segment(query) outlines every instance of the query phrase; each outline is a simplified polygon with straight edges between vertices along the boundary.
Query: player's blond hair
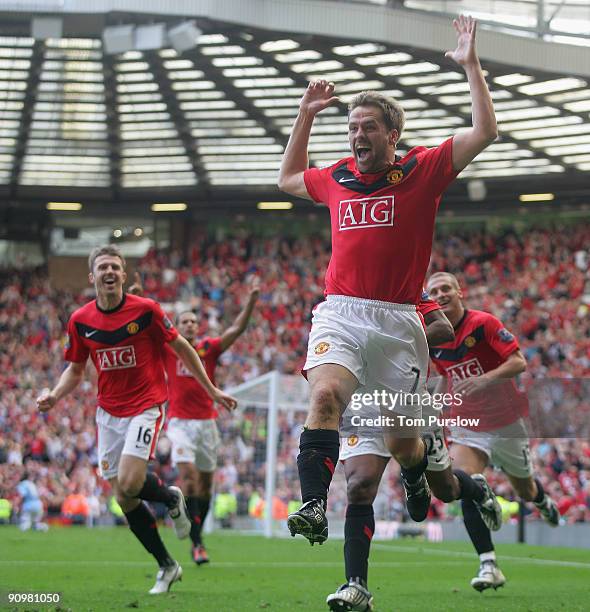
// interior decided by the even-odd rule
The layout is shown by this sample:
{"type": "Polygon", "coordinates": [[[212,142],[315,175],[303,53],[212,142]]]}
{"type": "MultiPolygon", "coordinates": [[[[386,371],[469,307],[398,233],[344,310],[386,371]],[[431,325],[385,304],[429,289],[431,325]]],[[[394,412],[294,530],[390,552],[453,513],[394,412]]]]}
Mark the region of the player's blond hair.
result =
{"type": "Polygon", "coordinates": [[[356,95],[349,103],[348,108],[349,113],[356,108],[360,106],[374,106],[380,108],[383,114],[386,127],[390,131],[394,129],[398,131],[398,140],[401,136],[405,123],[405,114],[401,105],[398,101],[391,97],[386,96],[376,91],[363,91],[356,95]]]}
{"type": "Polygon", "coordinates": [[[89,271],[93,273],[93,269],[95,261],[99,256],[106,255],[118,257],[121,261],[123,268],[126,266],[126,262],[119,248],[115,245],[110,244],[96,247],[92,250],[89,256],[88,261],[89,271]]]}
{"type": "Polygon", "coordinates": [[[452,285],[458,290],[460,290],[460,285],[456,276],[450,272],[442,271],[438,271],[431,275],[428,280],[427,286],[435,279],[443,276],[449,278],[452,285]]]}

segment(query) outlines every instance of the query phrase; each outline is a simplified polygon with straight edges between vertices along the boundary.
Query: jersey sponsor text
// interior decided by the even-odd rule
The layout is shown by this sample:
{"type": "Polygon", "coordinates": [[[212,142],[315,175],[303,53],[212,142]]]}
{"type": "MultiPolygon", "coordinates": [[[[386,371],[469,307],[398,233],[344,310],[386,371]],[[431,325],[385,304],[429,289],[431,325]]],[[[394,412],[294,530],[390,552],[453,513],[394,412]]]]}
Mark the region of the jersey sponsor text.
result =
{"type": "Polygon", "coordinates": [[[469,360],[447,368],[447,373],[451,378],[454,383],[456,383],[469,378],[483,375],[484,371],[480,363],[476,357],[469,360]]]}
{"type": "Polygon", "coordinates": [[[96,350],[96,359],[101,371],[124,369],[131,368],[136,366],[136,357],[134,347],[131,345],[125,346],[96,350]]]}
{"type": "Polygon", "coordinates": [[[372,227],[393,226],[394,208],[394,195],[390,196],[377,197],[354,200],[344,200],[339,203],[339,230],[363,229],[372,227]]]}

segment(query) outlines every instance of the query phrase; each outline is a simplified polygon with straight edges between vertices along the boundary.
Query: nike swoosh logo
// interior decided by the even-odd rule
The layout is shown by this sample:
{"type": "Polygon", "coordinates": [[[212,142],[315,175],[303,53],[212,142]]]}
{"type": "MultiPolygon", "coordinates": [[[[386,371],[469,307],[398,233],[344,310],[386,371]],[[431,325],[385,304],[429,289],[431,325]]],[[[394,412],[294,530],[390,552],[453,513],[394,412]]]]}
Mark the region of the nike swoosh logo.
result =
{"type": "Polygon", "coordinates": [[[337,181],[340,183],[351,182],[356,180],[357,179],[351,178],[348,179],[342,178],[337,181]]]}
{"type": "Polygon", "coordinates": [[[435,358],[439,358],[442,353],[442,350],[438,350],[434,352],[434,354],[435,358]]]}
{"type": "Polygon", "coordinates": [[[98,330],[94,330],[90,332],[85,332],[85,337],[88,338],[89,338],[96,333],[97,333],[98,330]]]}

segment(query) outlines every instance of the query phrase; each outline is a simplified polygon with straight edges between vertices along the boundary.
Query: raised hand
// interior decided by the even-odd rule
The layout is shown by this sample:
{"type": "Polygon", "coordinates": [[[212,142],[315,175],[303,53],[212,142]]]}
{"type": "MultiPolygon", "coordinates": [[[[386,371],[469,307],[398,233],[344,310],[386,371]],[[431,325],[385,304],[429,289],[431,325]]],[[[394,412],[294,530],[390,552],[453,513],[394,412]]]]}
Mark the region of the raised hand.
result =
{"type": "Polygon", "coordinates": [[[250,284],[249,288],[250,292],[250,296],[254,299],[258,299],[260,292],[260,279],[258,276],[254,276],[251,281],[250,284]]]}
{"type": "Polygon", "coordinates": [[[300,103],[300,111],[315,115],[326,108],[339,102],[339,98],[333,95],[335,86],[331,83],[325,80],[319,80],[310,82],[300,103]]]}
{"type": "Polygon", "coordinates": [[[457,33],[457,48],[453,51],[447,51],[444,56],[453,60],[460,65],[465,66],[478,63],[479,62],[475,48],[476,27],[477,23],[473,18],[460,15],[457,19],[453,20],[453,25],[457,33]]]}
{"type": "Polygon", "coordinates": [[[134,274],[134,283],[128,288],[128,293],[139,296],[143,296],[143,292],[144,293],[140,274],[136,271],[134,274]]]}

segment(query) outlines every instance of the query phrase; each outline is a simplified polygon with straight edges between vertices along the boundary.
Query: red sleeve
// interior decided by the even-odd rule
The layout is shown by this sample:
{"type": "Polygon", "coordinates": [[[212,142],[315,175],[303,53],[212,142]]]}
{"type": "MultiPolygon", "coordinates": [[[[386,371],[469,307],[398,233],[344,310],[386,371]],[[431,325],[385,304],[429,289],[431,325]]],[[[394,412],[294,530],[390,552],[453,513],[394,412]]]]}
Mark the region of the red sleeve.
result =
{"type": "Polygon", "coordinates": [[[315,202],[327,204],[329,199],[329,187],[333,166],[329,166],[324,168],[310,168],[304,171],[304,181],[308,193],[315,202]]]}
{"type": "Polygon", "coordinates": [[[503,326],[502,322],[490,315],[486,320],[484,327],[485,336],[486,340],[492,348],[501,358],[505,360],[514,352],[519,349],[519,345],[514,335],[503,326]]]}
{"type": "Polygon", "coordinates": [[[430,298],[427,292],[424,289],[422,293],[421,299],[417,306],[417,311],[424,317],[430,313],[441,309],[438,303],[430,298]]]}
{"type": "Polygon", "coordinates": [[[421,165],[424,183],[430,186],[435,196],[440,196],[448,186],[456,177],[459,173],[452,167],[452,148],[453,138],[451,137],[437,147],[427,149],[417,154],[418,160],[421,165]]]}
{"type": "Polygon", "coordinates": [[[76,363],[84,363],[88,359],[89,353],[89,349],[82,341],[75,326],[75,323],[72,316],[68,323],[68,330],[67,328],[68,338],[65,347],[65,360],[76,363]]]}
{"type": "Polygon", "coordinates": [[[170,320],[163,311],[161,307],[157,302],[153,302],[153,306],[152,333],[163,343],[168,343],[176,339],[179,334],[170,320]]]}
{"type": "Polygon", "coordinates": [[[209,353],[212,358],[216,360],[222,353],[222,340],[220,336],[215,338],[208,338],[209,344],[209,353]]]}

